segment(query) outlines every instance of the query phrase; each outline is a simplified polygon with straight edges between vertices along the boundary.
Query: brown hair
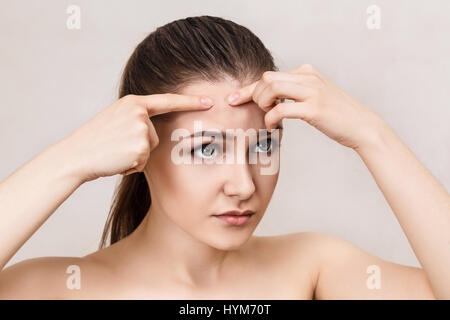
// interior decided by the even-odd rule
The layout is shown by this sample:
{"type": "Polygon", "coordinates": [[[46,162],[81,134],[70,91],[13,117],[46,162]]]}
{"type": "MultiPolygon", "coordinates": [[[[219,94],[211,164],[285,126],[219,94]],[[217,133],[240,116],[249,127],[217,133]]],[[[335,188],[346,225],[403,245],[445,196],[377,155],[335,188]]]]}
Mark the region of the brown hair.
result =
{"type": "MultiPolygon", "coordinates": [[[[135,48],[126,65],[120,82],[119,98],[129,94],[144,95],[163,93],[177,93],[183,86],[196,81],[208,81],[212,82],[225,80],[230,77],[241,82],[248,81],[254,81],[260,78],[265,71],[278,71],[270,52],[263,44],[258,37],[245,27],[228,20],[217,17],[205,15],[176,20],[160,27],[151,33],[135,48]]],[[[113,200],[103,233],[99,248],[105,247],[108,235],[110,235],[110,245],[127,236],[134,231],[144,218],[151,204],[150,190],[143,172],[137,172],[130,175],[124,176],[115,191],[113,200]]],[[[159,117],[155,116],[152,120],[159,117]]]]}

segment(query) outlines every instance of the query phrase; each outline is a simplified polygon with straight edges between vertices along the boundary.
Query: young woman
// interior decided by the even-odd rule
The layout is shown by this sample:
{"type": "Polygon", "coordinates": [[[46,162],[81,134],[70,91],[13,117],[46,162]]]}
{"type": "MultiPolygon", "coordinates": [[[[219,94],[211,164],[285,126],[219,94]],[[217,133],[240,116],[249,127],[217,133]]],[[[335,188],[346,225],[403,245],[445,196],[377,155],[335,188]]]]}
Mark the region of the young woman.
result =
{"type": "Polygon", "coordinates": [[[107,107],[67,137],[43,151],[0,184],[0,295],[2,299],[350,299],[450,299],[450,195],[401,141],[383,120],[336,86],[312,66],[303,65],[288,72],[278,72],[270,53],[256,36],[246,28],[228,20],[209,16],[200,16],[178,20],[158,28],[136,47],[124,70],[118,101],[107,107]],[[267,134],[277,132],[282,137],[282,118],[296,118],[310,124],[334,140],[358,153],[370,171],[395,214],[423,268],[405,266],[382,260],[341,239],[316,232],[302,232],[270,237],[252,236],[269,203],[278,179],[278,172],[261,175],[262,163],[191,164],[175,163],[173,150],[180,141],[172,139],[175,131],[184,129],[183,141],[187,141],[191,159],[223,158],[228,151],[219,149],[220,142],[230,143],[227,136],[196,139],[189,134],[196,133],[195,121],[200,121],[203,129],[272,129],[256,143],[245,141],[244,151],[237,148],[230,152],[279,155],[279,140],[269,138],[267,134]],[[47,257],[31,259],[3,268],[14,254],[62,203],[83,183],[115,174],[123,175],[112,205],[99,250],[83,257],[47,257]],[[75,289],[68,285],[68,268],[77,269],[81,285],[75,289]]]}

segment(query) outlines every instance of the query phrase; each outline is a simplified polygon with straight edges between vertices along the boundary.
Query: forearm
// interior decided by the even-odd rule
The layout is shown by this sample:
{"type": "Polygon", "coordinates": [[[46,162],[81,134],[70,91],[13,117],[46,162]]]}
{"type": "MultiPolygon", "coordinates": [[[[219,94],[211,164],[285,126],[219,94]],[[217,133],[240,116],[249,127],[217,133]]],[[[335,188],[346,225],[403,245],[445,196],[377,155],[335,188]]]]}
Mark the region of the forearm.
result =
{"type": "Polygon", "coordinates": [[[377,184],[397,218],[411,245],[431,284],[436,297],[442,299],[450,299],[450,195],[445,189],[421,163],[387,124],[380,127],[375,139],[355,150],[360,156],[373,176],[377,184]]]}
{"type": "Polygon", "coordinates": [[[0,270],[2,270],[9,260],[32,235],[65,200],[83,183],[83,179],[74,169],[66,152],[64,139],[43,151],[12,174],[0,184],[0,270]]]}

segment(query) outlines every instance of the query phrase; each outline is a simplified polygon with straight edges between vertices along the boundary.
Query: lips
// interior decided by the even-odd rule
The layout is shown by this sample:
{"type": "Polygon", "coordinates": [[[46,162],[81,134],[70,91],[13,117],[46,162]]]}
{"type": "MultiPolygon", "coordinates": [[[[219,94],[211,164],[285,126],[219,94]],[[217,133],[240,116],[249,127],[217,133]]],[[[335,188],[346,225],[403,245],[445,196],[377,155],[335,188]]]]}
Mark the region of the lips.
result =
{"type": "Polygon", "coordinates": [[[245,215],[250,216],[254,214],[254,212],[250,210],[240,211],[236,210],[232,210],[215,216],[241,216],[245,215]]]}
{"type": "Polygon", "coordinates": [[[213,216],[215,217],[230,225],[237,226],[242,225],[246,223],[254,213],[253,211],[249,210],[243,211],[243,212],[235,210],[231,211],[229,211],[222,214],[216,215],[213,216]]]}

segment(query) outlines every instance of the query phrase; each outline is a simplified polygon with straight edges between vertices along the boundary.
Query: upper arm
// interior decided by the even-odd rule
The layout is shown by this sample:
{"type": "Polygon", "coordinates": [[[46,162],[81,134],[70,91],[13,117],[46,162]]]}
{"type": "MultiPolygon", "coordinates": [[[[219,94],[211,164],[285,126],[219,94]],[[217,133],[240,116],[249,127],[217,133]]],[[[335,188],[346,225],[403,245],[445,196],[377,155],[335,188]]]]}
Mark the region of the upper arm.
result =
{"type": "Polygon", "coordinates": [[[64,298],[68,291],[66,284],[67,279],[70,275],[66,273],[67,267],[72,264],[74,259],[62,257],[42,257],[25,260],[12,265],[6,268],[0,272],[0,300],[5,299],[53,299],[64,298]]]}
{"type": "Polygon", "coordinates": [[[310,232],[308,241],[314,252],[319,270],[315,290],[315,299],[436,299],[424,270],[416,267],[402,265],[387,261],[372,255],[345,240],[318,232],[310,232]]]}

